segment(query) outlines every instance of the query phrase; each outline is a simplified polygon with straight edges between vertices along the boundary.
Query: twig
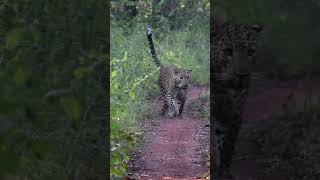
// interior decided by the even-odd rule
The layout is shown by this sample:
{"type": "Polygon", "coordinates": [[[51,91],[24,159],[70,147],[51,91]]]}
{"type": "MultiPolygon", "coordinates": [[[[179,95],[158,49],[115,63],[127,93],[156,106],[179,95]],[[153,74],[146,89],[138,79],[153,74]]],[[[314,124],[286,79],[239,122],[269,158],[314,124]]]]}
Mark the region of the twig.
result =
{"type": "Polygon", "coordinates": [[[60,89],[56,90],[52,90],[46,93],[44,97],[44,98],[48,98],[54,96],[60,96],[60,95],[69,93],[72,91],[69,89],[60,89]]]}

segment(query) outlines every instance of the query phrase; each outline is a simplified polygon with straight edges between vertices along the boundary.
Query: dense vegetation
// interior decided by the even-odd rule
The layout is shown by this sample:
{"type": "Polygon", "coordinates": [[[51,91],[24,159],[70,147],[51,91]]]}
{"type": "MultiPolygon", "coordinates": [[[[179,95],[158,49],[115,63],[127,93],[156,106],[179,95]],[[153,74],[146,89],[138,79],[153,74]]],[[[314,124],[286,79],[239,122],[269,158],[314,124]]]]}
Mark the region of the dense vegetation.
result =
{"type": "Polygon", "coordinates": [[[193,70],[192,84],[205,85],[209,83],[209,1],[183,0],[178,0],[174,1],[168,0],[155,1],[135,0],[118,0],[116,1],[111,1],[111,62],[111,95],[110,99],[111,105],[110,109],[111,115],[111,178],[121,178],[127,170],[127,164],[129,160],[129,152],[137,146],[137,136],[141,131],[138,124],[159,114],[150,105],[152,99],[159,94],[159,89],[157,84],[158,70],[153,62],[147,42],[146,33],[146,28],[147,24],[151,24],[153,28],[155,46],[158,57],[163,64],[174,64],[179,67],[192,68],[193,70]]]}
{"type": "Polygon", "coordinates": [[[44,0],[22,0],[18,1],[4,0],[0,2],[0,79],[1,83],[0,94],[0,179],[31,179],[35,180],[52,179],[75,179],[79,180],[86,179],[105,179],[106,174],[106,156],[104,145],[106,141],[104,134],[106,117],[106,71],[108,56],[108,23],[106,10],[107,6],[105,1],[95,0],[44,0]]]}

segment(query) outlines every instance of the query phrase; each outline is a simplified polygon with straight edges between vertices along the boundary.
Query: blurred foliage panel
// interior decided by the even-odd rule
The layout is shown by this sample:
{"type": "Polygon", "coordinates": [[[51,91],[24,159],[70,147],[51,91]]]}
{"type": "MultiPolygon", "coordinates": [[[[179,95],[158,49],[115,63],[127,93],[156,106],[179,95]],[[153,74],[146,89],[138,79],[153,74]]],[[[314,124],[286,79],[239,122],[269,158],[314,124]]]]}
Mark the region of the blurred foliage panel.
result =
{"type": "Polygon", "coordinates": [[[319,74],[320,64],[317,60],[320,56],[318,49],[320,42],[320,25],[318,22],[318,18],[320,14],[320,0],[314,0],[300,1],[296,0],[290,1],[282,0],[278,1],[250,0],[243,1],[219,1],[214,4],[216,15],[221,19],[239,23],[260,23],[264,28],[259,50],[259,59],[257,59],[257,68],[262,71],[266,72],[270,75],[283,77],[287,77],[319,74]]]}
{"type": "Polygon", "coordinates": [[[111,20],[114,20],[118,22],[123,26],[130,26],[134,25],[138,23],[150,23],[155,28],[161,28],[161,30],[166,32],[169,30],[180,30],[189,26],[193,23],[194,24],[198,21],[203,22],[203,18],[209,17],[210,1],[208,0],[151,0],[153,1],[145,0],[111,0],[111,20]]]}
{"type": "Polygon", "coordinates": [[[107,5],[105,1],[95,0],[31,0],[2,0],[0,4],[0,77],[1,83],[0,94],[0,179],[95,179],[103,179],[105,175],[105,153],[103,147],[104,141],[103,137],[105,116],[106,94],[105,82],[107,77],[105,70],[108,60],[108,34],[107,5]]]}

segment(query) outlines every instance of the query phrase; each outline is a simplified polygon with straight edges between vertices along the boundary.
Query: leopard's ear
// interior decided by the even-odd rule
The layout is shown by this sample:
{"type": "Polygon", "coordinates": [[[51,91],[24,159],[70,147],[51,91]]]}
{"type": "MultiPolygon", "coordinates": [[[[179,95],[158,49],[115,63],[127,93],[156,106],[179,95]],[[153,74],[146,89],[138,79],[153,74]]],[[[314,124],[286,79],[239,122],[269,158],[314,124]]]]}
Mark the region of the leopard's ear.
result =
{"type": "Polygon", "coordinates": [[[261,32],[263,29],[263,27],[262,26],[258,24],[255,24],[251,26],[251,29],[257,32],[261,32]]]}
{"type": "Polygon", "coordinates": [[[187,69],[188,72],[192,72],[192,69],[187,69]]]}

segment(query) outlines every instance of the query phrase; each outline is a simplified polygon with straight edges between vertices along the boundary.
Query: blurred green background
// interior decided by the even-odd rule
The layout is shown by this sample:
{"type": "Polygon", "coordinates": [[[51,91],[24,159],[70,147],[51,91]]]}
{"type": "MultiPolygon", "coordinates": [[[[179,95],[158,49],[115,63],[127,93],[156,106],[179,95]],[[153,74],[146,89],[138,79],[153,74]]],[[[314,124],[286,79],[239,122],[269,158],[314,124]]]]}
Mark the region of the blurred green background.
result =
{"type": "Polygon", "coordinates": [[[87,179],[105,179],[106,165],[105,138],[106,104],[107,100],[106,93],[106,85],[107,79],[106,70],[108,58],[108,21],[107,2],[98,0],[1,0],[0,5],[0,108],[0,180],[19,180],[26,179],[39,180],[50,179],[54,180],[87,179]]]}
{"type": "Polygon", "coordinates": [[[320,70],[320,64],[317,59],[320,57],[320,52],[318,48],[320,45],[320,25],[319,21],[320,9],[320,1],[316,0],[299,1],[295,0],[290,1],[284,0],[275,1],[255,0],[234,1],[220,1],[216,3],[216,13],[221,19],[239,23],[258,23],[262,25],[264,29],[261,39],[258,57],[256,64],[257,70],[264,72],[269,76],[285,78],[295,77],[299,77],[312,74],[318,74],[320,70]]]}

